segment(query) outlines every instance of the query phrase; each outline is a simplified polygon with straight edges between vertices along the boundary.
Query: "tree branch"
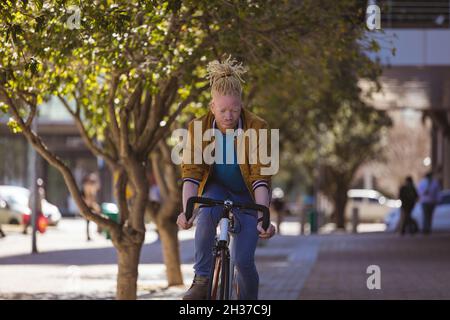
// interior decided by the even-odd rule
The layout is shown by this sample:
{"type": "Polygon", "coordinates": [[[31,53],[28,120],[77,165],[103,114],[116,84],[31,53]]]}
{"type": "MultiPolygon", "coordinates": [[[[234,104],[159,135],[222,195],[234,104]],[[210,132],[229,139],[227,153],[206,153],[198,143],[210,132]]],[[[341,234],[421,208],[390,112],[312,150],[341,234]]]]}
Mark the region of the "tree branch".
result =
{"type": "Polygon", "coordinates": [[[170,151],[169,147],[164,139],[161,139],[158,144],[158,148],[161,152],[163,163],[165,166],[165,176],[167,183],[166,183],[169,194],[176,194],[180,192],[180,190],[177,184],[177,176],[176,167],[171,160],[170,151]]]}
{"type": "Polygon", "coordinates": [[[19,97],[28,105],[30,109],[30,113],[25,123],[26,127],[30,127],[31,124],[36,115],[37,111],[37,99],[35,94],[24,92],[18,92],[19,97]],[[24,93],[30,95],[32,99],[32,101],[30,101],[24,97],[24,93]]]}
{"type": "Polygon", "coordinates": [[[131,95],[125,107],[128,110],[130,110],[136,107],[138,100],[139,102],[142,94],[142,92],[143,88],[142,83],[143,82],[139,81],[135,89],[131,95]]]}
{"type": "Polygon", "coordinates": [[[130,224],[133,229],[139,232],[145,233],[145,226],[143,217],[145,213],[145,208],[147,204],[148,199],[149,185],[145,171],[145,165],[140,161],[134,157],[129,157],[124,160],[126,164],[125,168],[127,171],[128,176],[132,183],[134,188],[134,195],[132,203],[132,210],[134,214],[129,218],[131,219],[130,224]]]}
{"type": "Polygon", "coordinates": [[[142,153],[150,143],[152,139],[159,127],[159,123],[160,123],[165,113],[163,112],[168,98],[172,96],[176,91],[178,87],[178,79],[175,77],[171,77],[164,87],[161,95],[157,94],[153,105],[150,111],[150,115],[147,120],[146,125],[144,129],[140,138],[139,142],[136,147],[136,153],[142,153]]]}
{"type": "MultiPolygon", "coordinates": [[[[85,144],[91,151],[96,156],[104,158],[108,163],[111,167],[115,167],[117,159],[114,159],[103,150],[100,149],[89,136],[86,129],[83,124],[81,120],[79,112],[74,112],[70,107],[68,103],[65,98],[58,94],[58,97],[65,107],[66,109],[72,116],[83,140],[85,144]]],[[[79,111],[78,102],[77,103],[77,111],[79,111]]]]}
{"type": "Polygon", "coordinates": [[[168,189],[165,181],[163,176],[161,172],[160,164],[161,160],[161,155],[159,150],[155,150],[150,156],[152,164],[152,171],[155,178],[157,184],[160,190],[161,196],[162,197],[164,201],[168,198],[168,189]]]}
{"type": "Polygon", "coordinates": [[[184,108],[187,105],[191,102],[204,90],[210,85],[208,84],[204,86],[193,90],[189,96],[182,102],[178,106],[177,110],[171,114],[164,127],[158,127],[151,139],[144,152],[145,155],[150,152],[155,146],[159,141],[161,139],[166,135],[171,125],[176,118],[184,108]]]}
{"type": "Polygon", "coordinates": [[[123,226],[128,218],[129,216],[129,212],[127,203],[126,198],[126,190],[128,179],[125,171],[122,167],[120,169],[113,171],[113,175],[117,177],[114,187],[115,198],[117,199],[120,215],[120,225],[123,226]]]}
{"type": "Polygon", "coordinates": [[[130,156],[129,141],[128,139],[129,135],[128,125],[129,119],[129,111],[126,109],[121,109],[120,112],[120,128],[119,135],[120,139],[119,148],[119,154],[121,158],[127,158],[130,156]]]}
{"type": "Polygon", "coordinates": [[[146,90],[145,95],[144,104],[143,102],[141,113],[140,111],[141,116],[137,119],[136,132],[136,136],[141,136],[144,130],[146,121],[147,121],[149,115],[149,111],[152,103],[152,96],[150,92],[150,90],[146,90]]]}
{"type": "Polygon", "coordinates": [[[119,129],[116,117],[115,110],[115,103],[114,103],[116,91],[117,90],[119,77],[118,75],[113,75],[112,79],[111,80],[111,86],[109,91],[108,104],[108,111],[110,119],[109,127],[111,128],[111,131],[113,139],[116,144],[120,144],[119,135],[119,129]]]}
{"type": "Polygon", "coordinates": [[[17,108],[11,98],[1,86],[0,88],[5,95],[7,102],[14,117],[28,142],[32,145],[39,154],[53,166],[60,171],[73,198],[80,210],[82,215],[87,219],[109,229],[113,236],[117,236],[120,230],[117,223],[100,215],[92,213],[84,201],[79,190],[75,180],[70,170],[59,157],[52,153],[38,136],[30,128],[26,126],[24,121],[20,116],[17,108]]]}

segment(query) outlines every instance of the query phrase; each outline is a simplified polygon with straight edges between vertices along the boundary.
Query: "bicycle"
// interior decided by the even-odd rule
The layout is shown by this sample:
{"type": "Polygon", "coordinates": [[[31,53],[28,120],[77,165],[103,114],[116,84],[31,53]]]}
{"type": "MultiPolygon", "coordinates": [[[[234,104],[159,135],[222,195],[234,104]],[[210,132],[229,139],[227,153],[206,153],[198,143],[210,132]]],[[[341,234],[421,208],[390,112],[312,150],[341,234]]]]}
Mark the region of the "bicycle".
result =
{"type": "Polygon", "coordinates": [[[236,279],[236,275],[237,271],[231,258],[230,245],[233,249],[232,240],[229,233],[234,231],[234,219],[232,209],[244,209],[255,210],[263,212],[262,222],[262,226],[264,230],[268,229],[270,222],[270,216],[269,209],[263,205],[253,204],[247,204],[235,203],[230,200],[218,200],[202,197],[192,197],[188,199],[186,210],[186,217],[188,221],[192,216],[195,204],[200,204],[204,207],[223,206],[222,216],[219,222],[219,233],[216,237],[213,249],[213,262],[211,266],[210,279],[208,286],[207,300],[229,300],[239,296],[239,290],[236,279]]]}

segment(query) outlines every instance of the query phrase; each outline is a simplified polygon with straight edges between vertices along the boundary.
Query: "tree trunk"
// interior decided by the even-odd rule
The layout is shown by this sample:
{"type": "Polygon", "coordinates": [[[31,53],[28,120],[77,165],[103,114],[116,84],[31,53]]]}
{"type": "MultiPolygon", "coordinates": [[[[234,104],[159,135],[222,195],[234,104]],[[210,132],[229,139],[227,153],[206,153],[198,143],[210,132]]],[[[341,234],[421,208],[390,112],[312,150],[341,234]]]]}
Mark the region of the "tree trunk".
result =
{"type": "Polygon", "coordinates": [[[166,266],[166,271],[168,286],[183,285],[183,279],[181,269],[181,265],[179,248],[178,235],[178,227],[174,219],[174,215],[167,216],[164,212],[160,212],[157,219],[157,226],[160,236],[162,246],[162,250],[164,262],[166,266]]]}
{"type": "Polygon", "coordinates": [[[121,300],[135,300],[137,297],[137,290],[138,268],[141,249],[143,243],[129,243],[129,244],[121,246],[117,248],[118,262],[117,290],[116,295],[116,299],[121,300]]]}
{"type": "Polygon", "coordinates": [[[337,182],[336,185],[336,192],[334,196],[335,214],[336,220],[336,224],[338,229],[344,229],[345,231],[345,209],[347,201],[347,192],[348,188],[346,184],[341,183],[337,182]]]}
{"type": "Polygon", "coordinates": [[[170,156],[170,149],[162,140],[158,146],[159,152],[155,152],[152,156],[152,167],[154,175],[161,192],[162,200],[162,205],[154,216],[155,221],[159,232],[162,246],[163,259],[166,266],[166,273],[168,282],[168,286],[183,285],[183,279],[181,271],[181,266],[178,237],[178,227],[176,223],[176,219],[181,210],[181,191],[177,183],[179,175],[177,173],[176,168],[171,161],[170,156]]]}

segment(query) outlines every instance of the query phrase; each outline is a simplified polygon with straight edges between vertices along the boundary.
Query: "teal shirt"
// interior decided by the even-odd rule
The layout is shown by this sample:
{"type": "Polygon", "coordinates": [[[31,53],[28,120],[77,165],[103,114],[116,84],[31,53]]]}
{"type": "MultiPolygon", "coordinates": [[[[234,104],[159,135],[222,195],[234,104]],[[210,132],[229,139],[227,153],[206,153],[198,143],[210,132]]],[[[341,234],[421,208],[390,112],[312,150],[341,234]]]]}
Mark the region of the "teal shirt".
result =
{"type": "Polygon", "coordinates": [[[247,188],[241,173],[239,165],[237,162],[237,155],[234,142],[234,135],[227,135],[222,133],[222,134],[216,137],[216,145],[215,149],[216,155],[216,162],[212,166],[212,178],[217,182],[221,184],[231,191],[236,192],[243,192],[247,190],[247,188]]]}

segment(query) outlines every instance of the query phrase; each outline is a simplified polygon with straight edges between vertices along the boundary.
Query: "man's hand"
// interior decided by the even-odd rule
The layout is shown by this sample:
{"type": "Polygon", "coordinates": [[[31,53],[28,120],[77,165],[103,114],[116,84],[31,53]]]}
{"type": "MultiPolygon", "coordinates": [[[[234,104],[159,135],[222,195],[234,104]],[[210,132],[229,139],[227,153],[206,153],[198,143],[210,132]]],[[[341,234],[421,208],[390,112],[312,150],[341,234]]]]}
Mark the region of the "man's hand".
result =
{"type": "Polygon", "coordinates": [[[193,222],[195,218],[194,214],[189,221],[187,221],[186,216],[184,212],[183,212],[179,214],[177,218],[177,225],[182,229],[186,230],[192,227],[193,226],[193,222]]]}
{"type": "Polygon", "coordinates": [[[264,230],[262,226],[262,221],[257,224],[257,229],[259,232],[259,237],[263,239],[268,239],[272,237],[275,233],[276,230],[274,225],[272,224],[270,224],[267,230],[264,230]]]}

